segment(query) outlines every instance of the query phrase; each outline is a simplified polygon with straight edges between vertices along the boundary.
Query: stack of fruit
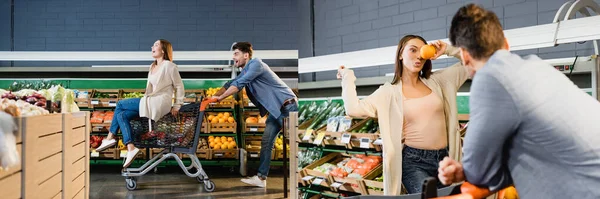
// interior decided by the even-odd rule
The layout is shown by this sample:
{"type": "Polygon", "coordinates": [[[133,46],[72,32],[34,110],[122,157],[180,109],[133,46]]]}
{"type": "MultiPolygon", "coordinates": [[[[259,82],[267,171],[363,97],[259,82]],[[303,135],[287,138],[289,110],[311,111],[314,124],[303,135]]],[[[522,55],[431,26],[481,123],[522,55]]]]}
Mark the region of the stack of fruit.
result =
{"type": "MultiPolygon", "coordinates": [[[[283,143],[284,141],[282,135],[278,136],[276,140],[274,145],[275,149],[279,150],[283,150],[283,143]]],[[[290,149],[289,146],[290,148],[289,143],[286,147],[288,151],[290,149]]]]}
{"type": "Polygon", "coordinates": [[[92,135],[90,138],[90,147],[94,149],[100,146],[101,143],[104,138],[105,137],[101,136],[92,135]]]}
{"type": "Polygon", "coordinates": [[[358,128],[353,130],[352,129],[352,133],[376,133],[379,129],[378,123],[373,118],[369,118],[367,122],[359,129],[358,128]]]}
{"type": "MultiPolygon", "coordinates": [[[[218,103],[221,104],[225,105],[229,105],[236,102],[233,99],[233,95],[231,95],[229,96],[220,102],[218,103]]],[[[209,96],[214,96],[221,88],[209,88],[206,92],[206,96],[211,97],[209,96]]]]}
{"type": "Polygon", "coordinates": [[[359,155],[355,155],[350,158],[346,158],[340,162],[335,165],[330,163],[326,163],[317,167],[313,170],[321,172],[335,177],[346,178],[362,179],[365,175],[377,167],[381,163],[382,159],[380,156],[371,156],[359,155]]]}
{"type": "MultiPolygon", "coordinates": [[[[209,149],[209,147],[210,147],[208,142],[206,138],[201,138],[200,143],[199,141],[198,149],[209,149]]],[[[214,142],[214,137],[213,140],[214,142]]]]}
{"type": "Polygon", "coordinates": [[[230,137],[222,136],[221,137],[209,136],[208,141],[209,147],[216,150],[223,149],[235,149],[237,145],[235,141],[234,137],[230,137]]]}
{"type": "Polygon", "coordinates": [[[258,123],[265,124],[268,116],[267,115],[264,117],[262,117],[259,115],[255,116],[250,116],[246,118],[245,122],[248,123],[258,123]]]}
{"type": "Polygon", "coordinates": [[[222,112],[224,113],[213,114],[209,115],[207,119],[211,122],[209,123],[235,123],[235,119],[231,116],[231,113],[227,112],[222,112]]]}

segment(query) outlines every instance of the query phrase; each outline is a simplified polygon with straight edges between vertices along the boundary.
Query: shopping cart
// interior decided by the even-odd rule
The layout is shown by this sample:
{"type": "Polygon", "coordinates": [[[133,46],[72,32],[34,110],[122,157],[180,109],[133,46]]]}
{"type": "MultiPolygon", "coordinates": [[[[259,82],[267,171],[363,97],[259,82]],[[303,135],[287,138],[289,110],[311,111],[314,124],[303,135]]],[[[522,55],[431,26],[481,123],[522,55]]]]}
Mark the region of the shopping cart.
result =
{"type": "Polygon", "coordinates": [[[216,101],[214,100],[203,100],[200,98],[201,103],[193,103],[181,106],[177,117],[169,113],[157,121],[153,121],[145,117],[133,119],[130,123],[132,130],[132,139],[135,146],[142,148],[162,148],[162,151],[139,168],[127,168],[122,171],[122,175],[125,177],[126,187],[129,191],[137,189],[137,177],[144,175],[158,166],[160,163],[169,158],[174,158],[187,176],[195,178],[200,182],[204,184],[204,189],[209,192],[214,191],[215,187],[214,183],[208,177],[202,168],[201,163],[196,155],[200,131],[204,115],[204,111],[209,103],[216,101]],[[180,153],[187,154],[191,160],[191,166],[185,166],[182,161],[175,153],[180,153]],[[196,170],[194,173],[192,169],[196,170]]]}

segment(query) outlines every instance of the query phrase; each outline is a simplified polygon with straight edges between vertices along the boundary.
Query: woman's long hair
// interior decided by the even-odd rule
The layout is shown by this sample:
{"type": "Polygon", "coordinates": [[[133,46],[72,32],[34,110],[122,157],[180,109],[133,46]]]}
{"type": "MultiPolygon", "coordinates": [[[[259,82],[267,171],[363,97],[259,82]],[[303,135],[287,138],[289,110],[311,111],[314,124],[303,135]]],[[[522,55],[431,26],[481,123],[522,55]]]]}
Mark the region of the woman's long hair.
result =
{"type": "MultiPolygon", "coordinates": [[[[166,53],[163,53],[163,60],[168,60],[172,62],[173,62],[173,51],[172,44],[168,41],[164,39],[159,39],[162,48],[161,49],[161,50],[166,53]]],[[[155,59],[152,65],[152,68],[156,66],[157,65],[157,61],[155,59]]]]}
{"type": "MultiPolygon", "coordinates": [[[[403,71],[403,64],[401,59],[400,61],[400,57],[408,41],[412,39],[418,39],[422,41],[427,44],[426,40],[420,36],[414,35],[406,35],[399,41],[396,54],[395,65],[395,73],[394,77],[392,81],[392,84],[397,84],[401,79],[403,71]]],[[[429,78],[432,72],[432,65],[431,60],[426,60],[424,64],[422,69],[419,74],[420,77],[429,78]]]]}

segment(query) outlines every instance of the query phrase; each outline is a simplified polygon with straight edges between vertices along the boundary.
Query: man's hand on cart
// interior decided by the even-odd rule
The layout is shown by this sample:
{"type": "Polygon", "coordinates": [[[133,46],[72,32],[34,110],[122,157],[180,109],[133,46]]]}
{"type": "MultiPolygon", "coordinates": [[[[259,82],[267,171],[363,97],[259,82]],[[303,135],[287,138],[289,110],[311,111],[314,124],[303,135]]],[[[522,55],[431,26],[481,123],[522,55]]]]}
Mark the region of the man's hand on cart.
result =
{"type": "Polygon", "coordinates": [[[206,107],[211,103],[217,102],[218,100],[218,98],[217,98],[213,96],[214,97],[207,98],[201,102],[200,110],[202,111],[206,110],[206,107]]]}
{"type": "Polygon", "coordinates": [[[463,168],[461,163],[448,157],[446,157],[439,163],[438,174],[439,172],[438,177],[442,184],[447,185],[458,182],[461,182],[465,180],[463,168]]]}

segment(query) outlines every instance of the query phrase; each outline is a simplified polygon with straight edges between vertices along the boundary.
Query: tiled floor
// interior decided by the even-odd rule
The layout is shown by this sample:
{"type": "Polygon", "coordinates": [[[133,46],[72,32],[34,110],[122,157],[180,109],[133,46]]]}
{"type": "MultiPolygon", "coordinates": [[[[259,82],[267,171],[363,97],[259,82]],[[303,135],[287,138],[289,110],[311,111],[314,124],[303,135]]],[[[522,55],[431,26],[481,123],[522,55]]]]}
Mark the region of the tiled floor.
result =
{"type": "MultiPolygon", "coordinates": [[[[209,193],[205,191],[202,184],[198,183],[196,179],[186,176],[179,167],[175,167],[159,168],[158,173],[149,172],[144,176],[138,177],[137,184],[137,189],[133,191],[128,191],[125,186],[125,180],[120,174],[120,167],[111,165],[95,165],[90,168],[90,199],[97,199],[120,198],[134,199],[175,198],[179,199],[186,198],[283,198],[283,169],[271,169],[271,173],[267,183],[267,189],[248,186],[239,180],[243,177],[238,173],[231,173],[228,167],[209,167],[205,168],[210,179],[212,179],[216,186],[215,192],[209,193]]],[[[257,171],[249,171],[248,175],[254,175],[257,171]]]]}

